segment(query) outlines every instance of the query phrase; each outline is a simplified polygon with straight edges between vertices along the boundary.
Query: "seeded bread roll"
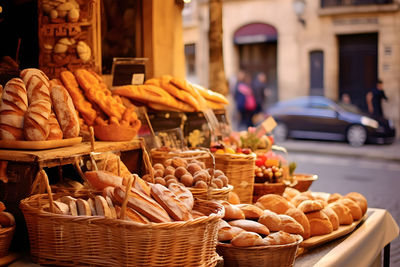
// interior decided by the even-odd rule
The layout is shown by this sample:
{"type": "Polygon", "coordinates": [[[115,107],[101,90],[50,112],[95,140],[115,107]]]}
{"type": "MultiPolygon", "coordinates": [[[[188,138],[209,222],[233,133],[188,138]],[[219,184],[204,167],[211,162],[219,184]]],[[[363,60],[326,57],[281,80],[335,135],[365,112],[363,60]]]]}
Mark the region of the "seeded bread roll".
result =
{"type": "Polygon", "coordinates": [[[24,123],[24,135],[26,140],[33,141],[42,141],[46,140],[49,134],[50,128],[49,119],[51,111],[51,103],[46,100],[38,100],[30,104],[25,114],[24,123]]]}
{"type": "Polygon", "coordinates": [[[21,79],[17,78],[14,78],[7,82],[4,88],[0,104],[0,140],[23,140],[24,138],[23,132],[24,118],[25,113],[28,107],[27,93],[25,85],[21,79]]]}

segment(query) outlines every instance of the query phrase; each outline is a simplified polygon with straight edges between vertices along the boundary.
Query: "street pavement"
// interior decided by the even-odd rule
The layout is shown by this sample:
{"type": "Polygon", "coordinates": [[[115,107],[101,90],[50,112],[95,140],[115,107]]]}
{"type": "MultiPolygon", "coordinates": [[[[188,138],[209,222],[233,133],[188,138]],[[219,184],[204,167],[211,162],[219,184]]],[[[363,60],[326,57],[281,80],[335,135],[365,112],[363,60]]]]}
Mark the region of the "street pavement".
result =
{"type": "Polygon", "coordinates": [[[348,156],[360,158],[364,158],[384,160],[400,162],[400,139],[392,144],[382,145],[370,144],[366,144],[360,147],[351,147],[348,143],[342,142],[318,141],[300,140],[296,140],[290,139],[276,144],[283,147],[289,152],[308,153],[329,155],[344,156],[348,156]]]}

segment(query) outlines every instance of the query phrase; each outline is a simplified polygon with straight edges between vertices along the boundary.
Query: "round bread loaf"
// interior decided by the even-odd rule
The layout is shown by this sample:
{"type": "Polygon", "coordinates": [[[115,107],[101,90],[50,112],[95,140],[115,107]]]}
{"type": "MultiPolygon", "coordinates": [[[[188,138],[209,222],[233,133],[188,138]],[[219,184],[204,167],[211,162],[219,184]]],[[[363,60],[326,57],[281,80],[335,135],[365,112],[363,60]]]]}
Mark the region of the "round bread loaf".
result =
{"type": "Polygon", "coordinates": [[[284,214],[288,209],[292,208],[292,205],[283,197],[279,195],[273,194],[268,194],[261,197],[256,201],[261,204],[261,206],[278,214],[284,214]]]}

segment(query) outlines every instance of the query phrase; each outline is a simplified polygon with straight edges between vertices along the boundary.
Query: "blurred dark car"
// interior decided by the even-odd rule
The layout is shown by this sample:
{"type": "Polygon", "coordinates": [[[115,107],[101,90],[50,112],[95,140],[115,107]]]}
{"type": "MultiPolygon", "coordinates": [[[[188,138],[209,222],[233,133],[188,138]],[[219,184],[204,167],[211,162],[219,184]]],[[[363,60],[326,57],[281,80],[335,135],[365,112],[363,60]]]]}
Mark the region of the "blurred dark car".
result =
{"type": "Polygon", "coordinates": [[[383,144],[386,143],[392,143],[395,139],[395,129],[392,121],[386,119],[373,117],[360,111],[356,106],[333,101],[327,98],[319,96],[307,96],[279,102],[274,105],[267,110],[268,115],[272,115],[278,124],[274,131],[274,136],[276,140],[284,140],[289,137],[293,138],[316,139],[325,140],[346,141],[353,146],[361,146],[366,142],[383,144]]]}

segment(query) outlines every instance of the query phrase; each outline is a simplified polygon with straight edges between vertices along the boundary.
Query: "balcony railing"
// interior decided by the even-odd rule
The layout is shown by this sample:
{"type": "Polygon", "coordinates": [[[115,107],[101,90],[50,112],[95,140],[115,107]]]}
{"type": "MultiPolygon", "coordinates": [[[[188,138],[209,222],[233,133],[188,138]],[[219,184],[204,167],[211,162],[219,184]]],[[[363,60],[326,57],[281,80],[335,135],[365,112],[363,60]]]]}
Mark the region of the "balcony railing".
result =
{"type": "Polygon", "coordinates": [[[391,4],[395,1],[393,0],[321,0],[321,6],[322,8],[327,7],[335,7],[348,6],[367,5],[374,5],[391,4]]]}

